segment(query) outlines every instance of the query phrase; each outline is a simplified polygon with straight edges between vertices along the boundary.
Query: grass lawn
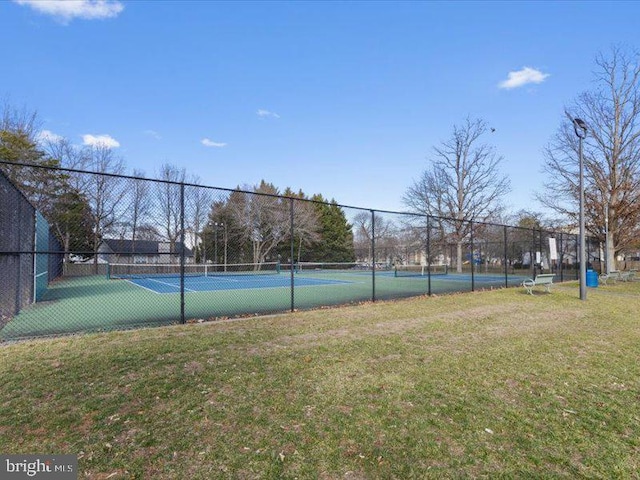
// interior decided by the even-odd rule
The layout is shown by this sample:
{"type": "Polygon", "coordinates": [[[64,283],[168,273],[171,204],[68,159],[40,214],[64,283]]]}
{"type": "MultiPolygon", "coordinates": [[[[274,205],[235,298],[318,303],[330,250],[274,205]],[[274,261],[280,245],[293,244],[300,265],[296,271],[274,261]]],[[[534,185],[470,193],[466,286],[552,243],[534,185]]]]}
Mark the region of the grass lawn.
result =
{"type": "Polygon", "coordinates": [[[4,345],[0,350],[0,453],[79,454],[80,478],[105,479],[319,478],[324,479],[495,477],[637,478],[640,464],[640,282],[589,289],[587,302],[579,301],[577,284],[556,286],[552,294],[525,295],[522,288],[386,302],[230,321],[43,340],[4,345]]]}

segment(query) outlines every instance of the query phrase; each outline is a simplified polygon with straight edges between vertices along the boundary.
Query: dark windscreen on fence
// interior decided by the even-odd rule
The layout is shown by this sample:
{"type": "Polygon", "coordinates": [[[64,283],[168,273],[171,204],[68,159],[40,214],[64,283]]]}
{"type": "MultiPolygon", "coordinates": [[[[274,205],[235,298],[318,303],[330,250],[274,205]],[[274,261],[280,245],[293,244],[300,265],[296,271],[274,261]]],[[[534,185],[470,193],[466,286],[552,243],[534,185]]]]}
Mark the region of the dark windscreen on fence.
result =
{"type": "Polygon", "coordinates": [[[6,323],[23,307],[32,302],[34,293],[33,258],[34,243],[35,225],[35,210],[26,198],[0,169],[0,273],[0,327],[6,323]]]}
{"type": "MultiPolygon", "coordinates": [[[[186,183],[171,175],[159,180],[77,170],[46,168],[46,175],[33,175],[34,166],[11,165],[14,181],[0,174],[1,261],[0,293],[2,318],[0,341],[40,336],[187,323],[372,301],[515,286],[540,272],[553,273],[558,281],[577,279],[577,235],[563,231],[554,232],[400,212],[387,212],[341,205],[320,197],[284,196],[271,184],[263,183],[250,191],[233,190],[186,183]],[[24,194],[17,189],[15,179],[25,178],[19,168],[29,169],[34,180],[24,194]],[[44,188],[55,179],[56,189],[44,188]]],[[[588,242],[590,266],[598,265],[598,243],[588,242]]]]}

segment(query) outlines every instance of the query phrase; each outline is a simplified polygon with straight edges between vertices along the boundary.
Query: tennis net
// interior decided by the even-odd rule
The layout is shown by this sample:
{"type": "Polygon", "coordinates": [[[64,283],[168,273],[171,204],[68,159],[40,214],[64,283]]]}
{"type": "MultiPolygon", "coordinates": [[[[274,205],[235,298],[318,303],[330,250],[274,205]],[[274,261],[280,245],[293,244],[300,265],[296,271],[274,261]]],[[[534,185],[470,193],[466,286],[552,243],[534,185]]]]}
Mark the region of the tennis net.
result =
{"type": "Polygon", "coordinates": [[[370,270],[371,267],[359,262],[299,262],[293,265],[294,272],[299,273],[352,273],[355,271],[363,271],[370,270]]]}
{"type": "MultiPolygon", "coordinates": [[[[276,262],[259,263],[219,264],[184,264],[184,273],[185,277],[212,277],[229,276],[252,275],[261,275],[278,274],[280,271],[280,264],[276,262]]],[[[156,278],[180,278],[182,274],[182,268],[180,264],[137,264],[111,263],[107,265],[107,278],[112,279],[133,279],[156,278]]]]}
{"type": "Polygon", "coordinates": [[[434,275],[444,275],[448,273],[448,265],[395,265],[395,277],[412,277],[434,275]]]}

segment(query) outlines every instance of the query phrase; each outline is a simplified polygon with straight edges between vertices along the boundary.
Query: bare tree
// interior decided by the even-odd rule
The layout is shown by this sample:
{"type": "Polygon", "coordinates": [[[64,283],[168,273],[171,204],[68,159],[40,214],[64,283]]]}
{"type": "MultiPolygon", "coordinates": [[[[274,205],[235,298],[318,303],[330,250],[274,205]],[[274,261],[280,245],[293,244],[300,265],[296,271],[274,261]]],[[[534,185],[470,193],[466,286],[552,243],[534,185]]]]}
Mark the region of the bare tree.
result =
{"type": "MultiPolygon", "coordinates": [[[[18,109],[12,106],[6,101],[1,105],[0,118],[0,158],[4,161],[26,163],[39,163],[43,156],[42,151],[38,148],[36,135],[39,129],[40,123],[36,111],[30,112],[26,108],[18,109]]],[[[9,176],[16,184],[20,184],[18,176],[24,176],[24,169],[19,170],[14,174],[10,168],[5,167],[9,176]]]]}
{"type": "MultiPolygon", "coordinates": [[[[502,157],[497,154],[494,147],[481,142],[483,137],[489,130],[485,120],[467,118],[462,126],[454,125],[452,137],[434,149],[434,153],[429,166],[418,180],[408,189],[403,198],[403,202],[411,211],[436,217],[454,219],[453,230],[447,234],[457,245],[457,270],[462,271],[462,247],[464,239],[469,235],[472,221],[487,221],[500,213],[503,207],[500,201],[502,196],[510,191],[510,184],[506,176],[500,175],[499,168],[502,157]]],[[[445,229],[440,228],[444,235],[445,229]]]]}
{"type": "Polygon", "coordinates": [[[127,225],[132,243],[132,253],[135,253],[135,242],[139,239],[141,228],[149,221],[153,206],[153,200],[150,194],[151,185],[148,181],[144,179],[144,172],[135,169],[133,172],[134,179],[130,180],[129,189],[129,206],[126,210],[127,214],[127,225]]]}
{"type": "Polygon", "coordinates": [[[83,149],[83,168],[96,173],[86,174],[73,174],[76,178],[75,182],[86,197],[91,209],[93,232],[94,271],[97,273],[98,252],[102,239],[113,231],[122,212],[126,190],[123,180],[111,175],[123,175],[125,167],[123,159],[115,154],[111,148],[105,145],[98,145],[83,149]]]}
{"type": "Polygon", "coordinates": [[[180,170],[175,166],[168,164],[163,164],[160,169],[159,178],[164,182],[156,184],[156,205],[158,210],[160,226],[161,227],[165,238],[169,243],[171,255],[177,252],[176,247],[182,231],[182,211],[181,184],[185,182],[186,172],[184,169],[180,170]]]}
{"type": "Polygon", "coordinates": [[[286,203],[282,197],[275,196],[279,193],[276,187],[262,180],[261,185],[253,189],[255,193],[234,192],[229,199],[229,210],[233,217],[233,222],[242,232],[244,237],[251,242],[253,262],[257,264],[255,268],[259,268],[259,264],[268,260],[270,255],[290,234],[290,213],[286,203]]]}
{"type": "Polygon", "coordinates": [[[55,167],[59,165],[57,160],[46,153],[43,149],[38,135],[40,122],[35,112],[29,112],[25,107],[21,110],[4,103],[0,112],[0,160],[11,163],[0,166],[3,170],[28,198],[35,208],[47,216],[56,202],[57,195],[64,183],[64,176],[58,172],[51,170],[20,165],[11,165],[16,163],[46,167],[55,167]]]}
{"type": "Polygon", "coordinates": [[[185,215],[186,227],[193,237],[189,238],[192,243],[191,247],[198,247],[200,244],[200,237],[203,231],[207,221],[207,217],[213,203],[213,195],[212,190],[204,187],[195,186],[200,183],[200,178],[194,175],[189,182],[193,185],[185,186],[185,215]]]}
{"type": "Polygon", "coordinates": [[[354,234],[354,241],[355,253],[358,260],[361,261],[372,262],[372,248],[371,244],[372,234],[372,213],[360,210],[353,218],[352,222],[354,234]]]}
{"type": "Polygon", "coordinates": [[[581,118],[588,126],[588,134],[584,145],[585,213],[588,233],[604,241],[608,222],[609,243],[606,258],[610,269],[615,269],[615,256],[637,243],[640,219],[640,95],[640,56],[637,52],[627,53],[615,46],[607,57],[601,53],[596,57],[595,89],[580,95],[566,113],[567,118],[545,150],[545,170],[549,175],[542,194],[538,194],[538,200],[544,205],[567,218],[574,225],[578,225],[579,174],[578,140],[570,119],[581,118]]]}
{"type": "Polygon", "coordinates": [[[251,247],[246,247],[249,242],[245,234],[245,230],[242,226],[243,219],[238,223],[236,208],[232,205],[243,204],[245,194],[238,191],[223,193],[218,192],[218,196],[212,200],[209,213],[202,225],[199,237],[200,241],[197,248],[200,261],[212,261],[219,264],[219,258],[223,259],[224,263],[248,263],[252,261],[250,255],[251,247]],[[218,257],[217,246],[220,232],[222,232],[222,257],[218,257]]]}
{"type": "Polygon", "coordinates": [[[356,255],[359,260],[372,263],[375,261],[373,249],[372,240],[374,241],[376,249],[376,257],[379,257],[382,251],[386,263],[392,260],[398,245],[398,238],[395,224],[391,221],[387,220],[378,213],[374,213],[361,211],[353,217],[354,243],[356,255]]]}

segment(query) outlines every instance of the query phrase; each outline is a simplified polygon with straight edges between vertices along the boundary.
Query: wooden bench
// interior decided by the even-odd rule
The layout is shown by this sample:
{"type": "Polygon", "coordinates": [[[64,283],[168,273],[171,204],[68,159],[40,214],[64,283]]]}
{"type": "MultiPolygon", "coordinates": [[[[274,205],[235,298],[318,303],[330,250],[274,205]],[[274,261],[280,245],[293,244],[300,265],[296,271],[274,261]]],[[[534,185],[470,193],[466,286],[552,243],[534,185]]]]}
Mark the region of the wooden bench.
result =
{"type": "Polygon", "coordinates": [[[527,279],[522,282],[522,286],[526,289],[527,293],[533,295],[533,288],[536,286],[544,286],[547,293],[551,292],[550,288],[553,283],[553,279],[556,274],[539,274],[533,279],[527,279]]]}

